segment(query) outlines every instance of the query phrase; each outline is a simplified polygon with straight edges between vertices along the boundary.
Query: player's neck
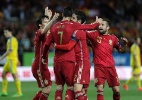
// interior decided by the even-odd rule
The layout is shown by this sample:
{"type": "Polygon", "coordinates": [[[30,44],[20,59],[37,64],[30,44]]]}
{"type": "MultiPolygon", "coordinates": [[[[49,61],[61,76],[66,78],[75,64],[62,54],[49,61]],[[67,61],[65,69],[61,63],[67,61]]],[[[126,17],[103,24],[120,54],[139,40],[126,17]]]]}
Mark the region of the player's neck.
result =
{"type": "Polygon", "coordinates": [[[102,35],[109,35],[107,32],[102,35]]]}
{"type": "Polygon", "coordinates": [[[71,18],[69,17],[63,17],[63,21],[66,20],[70,21],[71,18]]]}

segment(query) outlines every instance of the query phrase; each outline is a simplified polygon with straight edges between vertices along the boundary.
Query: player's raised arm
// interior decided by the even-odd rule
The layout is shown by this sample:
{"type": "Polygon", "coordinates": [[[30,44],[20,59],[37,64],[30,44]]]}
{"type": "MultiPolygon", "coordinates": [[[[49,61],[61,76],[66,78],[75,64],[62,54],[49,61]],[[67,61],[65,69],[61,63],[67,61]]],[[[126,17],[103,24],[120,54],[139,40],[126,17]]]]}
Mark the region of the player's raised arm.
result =
{"type": "Polygon", "coordinates": [[[57,17],[58,19],[59,13],[55,13],[53,17],[47,25],[43,28],[41,33],[43,33],[41,34],[47,33],[47,32],[51,27],[53,24],[55,20],[56,22],[57,17]]]}
{"type": "Polygon", "coordinates": [[[45,9],[45,15],[48,16],[49,20],[51,20],[52,14],[52,12],[49,8],[48,10],[48,5],[45,9]]]}
{"type": "Polygon", "coordinates": [[[95,23],[87,24],[73,24],[73,28],[76,30],[90,30],[97,29],[99,25],[99,23],[97,22],[93,22],[95,23]]]}

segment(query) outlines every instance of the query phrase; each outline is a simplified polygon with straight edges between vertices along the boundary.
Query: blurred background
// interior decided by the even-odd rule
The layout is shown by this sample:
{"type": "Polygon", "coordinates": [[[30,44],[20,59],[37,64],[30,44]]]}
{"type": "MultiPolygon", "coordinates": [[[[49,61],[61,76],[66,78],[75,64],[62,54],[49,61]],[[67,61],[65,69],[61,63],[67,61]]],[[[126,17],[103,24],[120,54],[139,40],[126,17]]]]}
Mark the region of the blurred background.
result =
{"type": "MultiPolygon", "coordinates": [[[[78,9],[84,11],[86,14],[88,18],[88,23],[94,22],[95,20],[95,16],[104,17],[106,17],[110,19],[112,24],[112,29],[111,27],[110,33],[114,34],[119,38],[125,36],[129,41],[128,47],[125,53],[124,53],[122,57],[115,49],[114,52],[114,56],[116,63],[117,66],[121,66],[121,65],[125,66],[129,66],[129,48],[132,44],[133,40],[134,37],[139,36],[142,38],[142,0],[58,0],[58,3],[57,0],[0,0],[0,55],[2,55],[5,51],[6,47],[5,46],[6,40],[4,37],[3,32],[3,28],[8,25],[11,25],[12,28],[14,33],[13,33],[19,41],[19,58],[22,66],[30,66],[33,58],[33,51],[34,53],[33,45],[33,41],[34,33],[37,29],[35,25],[36,18],[42,13],[43,13],[46,6],[48,6],[53,12],[62,12],[62,11],[64,7],[69,5],[73,7],[74,9],[78,9]]],[[[52,60],[51,60],[54,53],[54,48],[52,45],[50,49],[51,54],[50,58],[51,57],[49,64],[53,65],[52,64],[52,60]]],[[[5,62],[4,61],[0,63],[1,65],[5,62]]],[[[90,54],[92,57],[92,54],[90,50],[90,54]]],[[[141,45],[141,49],[142,51],[142,47],[141,45]]]]}

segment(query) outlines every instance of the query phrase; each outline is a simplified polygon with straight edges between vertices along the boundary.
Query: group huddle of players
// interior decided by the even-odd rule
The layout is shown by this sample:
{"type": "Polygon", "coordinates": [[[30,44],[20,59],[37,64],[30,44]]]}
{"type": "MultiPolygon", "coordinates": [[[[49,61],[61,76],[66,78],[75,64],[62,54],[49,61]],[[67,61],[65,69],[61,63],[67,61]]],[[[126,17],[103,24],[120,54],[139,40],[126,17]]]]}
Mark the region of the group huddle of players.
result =
{"type": "Polygon", "coordinates": [[[120,45],[120,41],[115,35],[109,34],[110,22],[107,18],[100,18],[96,17],[96,21],[90,24],[85,24],[87,18],[84,12],[78,10],[74,10],[70,7],[66,7],[63,9],[62,16],[63,19],[60,21],[55,23],[56,19],[60,16],[56,12],[52,18],[52,11],[46,7],[44,15],[39,16],[36,22],[38,29],[35,33],[34,41],[35,49],[35,58],[32,65],[32,71],[33,75],[37,81],[38,85],[41,89],[35,96],[32,100],[47,100],[51,90],[52,83],[48,66],[48,54],[50,46],[53,43],[55,46],[54,65],[53,65],[55,76],[55,82],[57,86],[55,93],[55,100],[62,100],[63,98],[62,94],[64,89],[64,85],[67,84],[67,88],[65,96],[65,100],[88,100],[87,93],[87,88],[89,87],[90,77],[90,60],[88,48],[88,44],[92,48],[93,56],[95,85],[97,89],[97,100],[104,100],[103,92],[104,84],[107,79],[108,85],[113,89],[113,100],[120,100],[119,83],[118,75],[117,75],[115,67],[115,63],[112,54],[114,47],[119,51],[123,51],[127,45],[127,40],[125,37],[121,38],[122,41],[120,45]]]}

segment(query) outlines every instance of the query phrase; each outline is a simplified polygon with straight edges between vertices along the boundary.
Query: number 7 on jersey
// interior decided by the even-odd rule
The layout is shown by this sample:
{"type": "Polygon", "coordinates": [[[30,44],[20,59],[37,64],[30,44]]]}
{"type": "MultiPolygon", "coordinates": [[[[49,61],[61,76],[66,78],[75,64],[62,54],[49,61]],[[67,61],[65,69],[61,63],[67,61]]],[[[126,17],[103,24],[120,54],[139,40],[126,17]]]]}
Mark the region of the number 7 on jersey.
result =
{"type": "Polygon", "coordinates": [[[60,44],[62,44],[62,43],[63,31],[59,31],[58,33],[60,36],[60,44]]]}

